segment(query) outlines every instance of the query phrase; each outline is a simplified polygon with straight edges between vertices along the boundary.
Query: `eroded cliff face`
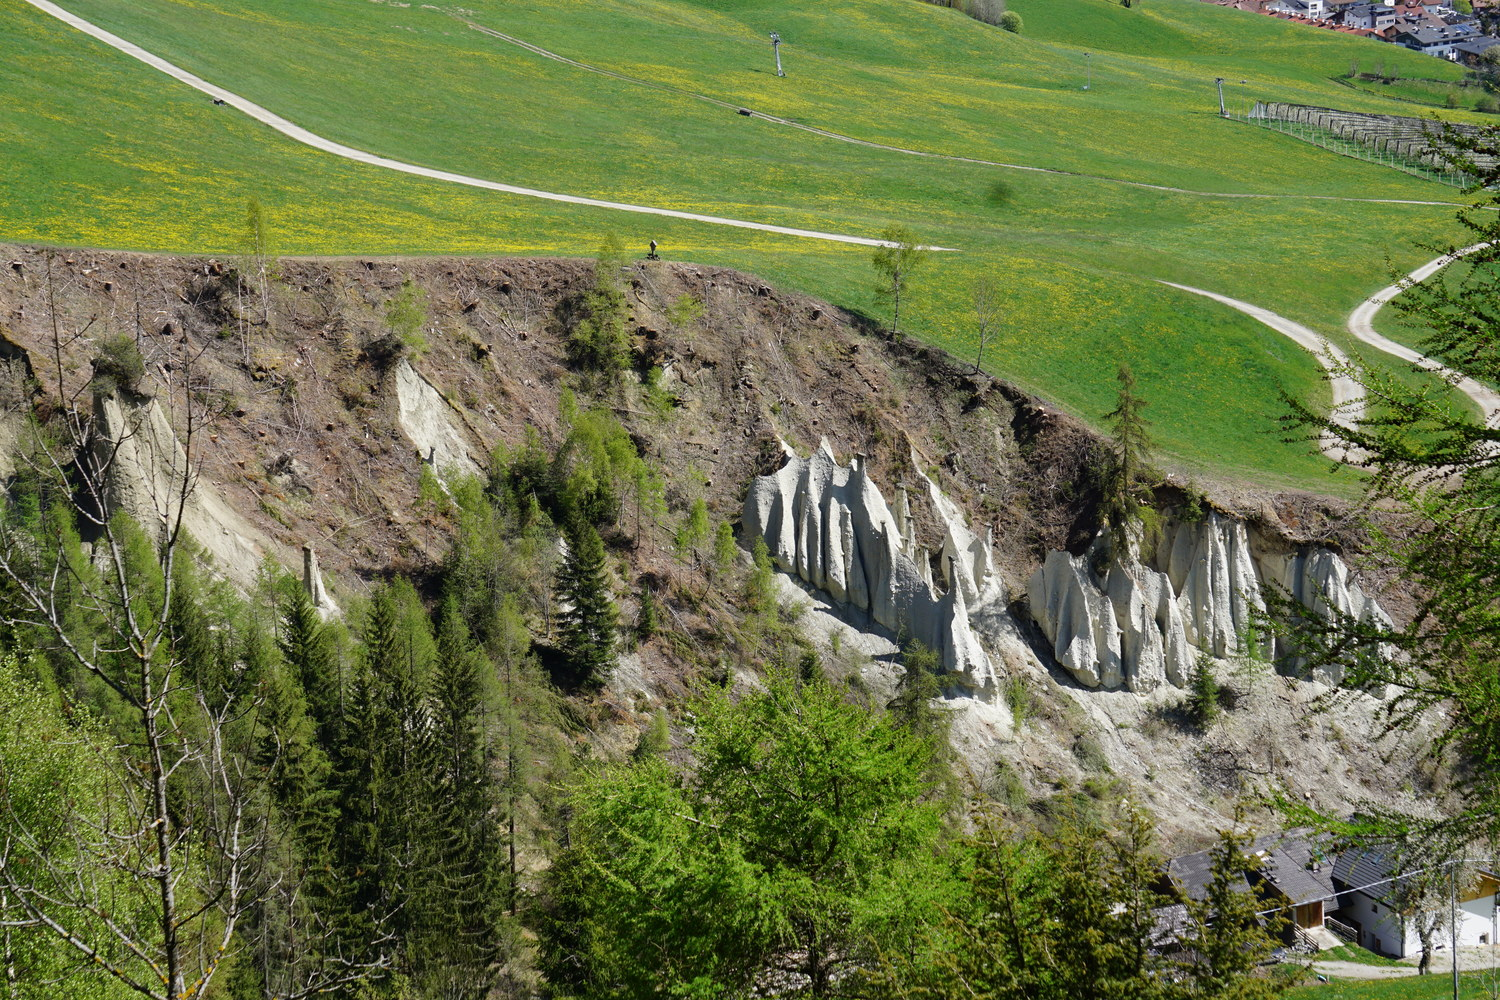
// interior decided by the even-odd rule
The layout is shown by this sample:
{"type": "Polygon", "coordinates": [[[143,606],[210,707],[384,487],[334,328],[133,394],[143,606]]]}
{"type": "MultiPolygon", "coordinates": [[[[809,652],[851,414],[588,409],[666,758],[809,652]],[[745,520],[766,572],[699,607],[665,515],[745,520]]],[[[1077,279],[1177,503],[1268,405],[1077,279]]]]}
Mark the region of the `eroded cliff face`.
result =
{"type": "Polygon", "coordinates": [[[157,399],[127,401],[112,393],[96,395],[94,407],[97,416],[94,461],[109,508],[127,511],[154,539],[175,529],[177,522],[208,555],[212,567],[241,586],[251,586],[270,547],[262,534],[235,511],[212,486],[203,482],[157,399]]]}
{"type": "Polygon", "coordinates": [[[743,524],[746,539],[763,538],[774,561],[785,571],[828,593],[838,604],[864,614],[898,635],[915,639],[940,652],[950,685],[989,700],[997,691],[995,666],[971,623],[971,612],[1005,605],[1005,588],[995,569],[990,539],[974,535],[957,508],[926,476],[919,473],[943,535],[937,578],[932,573],[932,554],[917,543],[907,490],[897,486],[893,507],[867,473],[863,460],[856,456],[846,467],[839,464],[825,438],[811,458],[803,459],[785,447],[785,462],[777,472],[754,480],[744,503],[743,524]]]}
{"type": "MultiPolygon", "coordinates": [[[[1353,582],[1342,558],[1330,549],[1314,546],[1288,546],[1282,539],[1264,536],[1235,519],[1212,513],[1197,521],[1169,520],[1155,540],[1133,542],[1126,557],[1108,561],[1102,535],[1082,556],[1053,550],[1027,584],[1033,616],[1053,648],[1056,661],[1087,687],[1151,692],[1164,683],[1185,687],[1193,661],[1201,653],[1222,660],[1252,652],[1244,647],[1253,635],[1255,613],[1264,610],[1261,588],[1268,586],[1305,604],[1313,613],[1389,622],[1387,614],[1353,582]]],[[[1294,648],[1283,639],[1253,651],[1295,671],[1300,664],[1294,648]]],[[[1336,685],[1342,678],[1336,668],[1319,668],[1314,679],[1336,685]]]]}

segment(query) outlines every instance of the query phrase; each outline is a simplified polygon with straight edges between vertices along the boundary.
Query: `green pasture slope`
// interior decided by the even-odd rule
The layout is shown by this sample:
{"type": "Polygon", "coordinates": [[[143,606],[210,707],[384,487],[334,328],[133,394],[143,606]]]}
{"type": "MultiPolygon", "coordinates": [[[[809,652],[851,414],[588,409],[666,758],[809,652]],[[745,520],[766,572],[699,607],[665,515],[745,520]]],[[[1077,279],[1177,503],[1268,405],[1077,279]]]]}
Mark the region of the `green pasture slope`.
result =
{"type": "MultiPolygon", "coordinates": [[[[1259,98],[1409,114],[1407,106],[1336,83],[1356,58],[1412,76],[1457,76],[1442,60],[1186,0],[1148,0],[1129,10],[1106,0],[1011,0],[1027,26],[1020,37],[914,0],[466,0],[464,12],[371,0],[65,0],[63,6],[326,137],[397,159],[544,190],[871,237],[893,221],[960,253],[935,255],[918,277],[907,316],[912,334],[972,357],[969,288],[984,274],[1004,288],[1003,330],[985,365],[1089,419],[1111,408],[1117,363],[1135,367],[1164,449],[1182,465],[1325,489],[1349,488],[1323,461],[1277,441],[1277,389],[1326,396],[1314,361],[1287,340],[1228,309],[1156,283],[1175,280],[1261,304],[1343,341],[1343,317],[1363,297],[1426,256],[1412,244],[1451,236],[1453,208],[1322,200],[1349,197],[1454,201],[1455,191],[1217,118],[1212,78],[1223,75],[1238,109],[1259,98]],[[597,66],[876,142],[1072,172],[1067,176],[916,157],[811,135],[693,99],[553,62],[474,29],[465,19],[597,66]],[[1128,186],[1120,180],[1278,198],[1216,198],[1128,186]],[[788,77],[774,77],[767,31],[780,31],[788,77]],[[1081,90],[1090,52],[1093,87],[1081,90]]],[[[738,267],[865,312],[874,310],[868,249],[521,198],[380,171],[306,149],[15,0],[0,0],[0,240],[196,253],[231,253],[244,243],[244,201],[255,195],[272,214],[274,250],[283,254],[590,254],[609,233],[637,248],[656,237],[669,258],[738,267]]]]}
{"type": "MultiPolygon", "coordinates": [[[[1451,973],[1436,973],[1426,976],[1411,976],[1382,980],[1338,980],[1325,984],[1311,984],[1294,988],[1286,994],[1287,1000],[1448,1000],[1453,996],[1451,973]]],[[[1493,972],[1463,973],[1460,978],[1459,1000],[1490,1000],[1500,991],[1500,983],[1493,972]]]]}

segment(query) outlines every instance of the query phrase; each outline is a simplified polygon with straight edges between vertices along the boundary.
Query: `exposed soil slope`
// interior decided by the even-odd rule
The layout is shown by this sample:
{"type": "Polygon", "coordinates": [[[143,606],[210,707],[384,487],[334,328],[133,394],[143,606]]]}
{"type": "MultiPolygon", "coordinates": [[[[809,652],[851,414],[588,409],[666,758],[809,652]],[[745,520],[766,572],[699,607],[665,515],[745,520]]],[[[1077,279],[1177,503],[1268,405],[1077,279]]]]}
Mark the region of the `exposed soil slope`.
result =
{"type": "MultiPolygon", "coordinates": [[[[421,494],[424,453],[402,421],[402,392],[424,398],[418,437],[440,436],[444,452],[484,469],[494,449],[514,447],[534,428],[546,444],[562,439],[561,391],[580,382],[566,360],[566,332],[594,278],[591,263],[567,260],[289,260],[261,263],[13,247],[0,247],[0,335],[30,363],[39,414],[85,389],[101,340],[124,332],[137,340],[148,367],[143,385],[174,417],[173,388],[189,381],[194,397],[222,413],[191,438],[204,480],[259,534],[265,552],[289,568],[300,567],[300,546],[315,544],[342,607],[374,581],[399,573],[424,579],[444,555],[451,526],[421,494]],[[426,349],[404,352],[385,321],[386,309],[408,278],[427,296],[426,349]]],[[[662,523],[611,537],[627,616],[639,581],[650,578],[668,598],[706,585],[672,550],[670,537],[695,495],[704,496],[715,519],[736,519],[750,479],[777,467],[783,441],[807,455],[825,436],[840,458],[863,453],[873,479],[890,487],[911,476],[913,460],[963,509],[977,529],[993,527],[998,568],[1017,595],[1047,549],[1080,549],[1093,534],[1098,439],[1073,420],[937,351],[888,339],[821,301],[781,292],[742,273],[664,262],[640,262],[624,270],[638,370],[656,368],[676,407],[653,407],[636,373],[601,398],[665,475],[671,512],[662,523]],[[686,295],[702,303],[702,316],[678,326],[667,317],[686,295]]],[[[1355,801],[1364,787],[1425,785],[1411,760],[1382,766],[1367,718],[1316,722],[1304,695],[1257,680],[1266,713],[1245,715],[1204,741],[1175,730],[1154,706],[1127,694],[1091,695],[1046,667],[1018,681],[1033,703],[1016,741],[994,750],[1019,776],[1026,798],[1043,799],[1111,765],[1120,776],[1158,787],[1173,828],[1204,831],[1246,784],[1245,771],[1281,776],[1299,791],[1334,782],[1329,804],[1355,801]],[[1263,749],[1280,731],[1291,742],[1272,754],[1263,749]],[[1297,768],[1291,761],[1317,759],[1327,770],[1297,768]]],[[[1259,521],[1288,537],[1359,548],[1360,534],[1343,506],[1308,494],[1267,492],[1234,484],[1202,484],[1218,508],[1259,521]]],[[[689,682],[683,651],[651,643],[622,668],[620,690],[605,695],[606,713],[622,733],[644,722],[652,700],[678,698],[689,682]]],[[[14,364],[0,395],[18,413],[32,403],[14,364]]],[[[684,600],[671,608],[686,629],[706,632],[703,605],[684,600]]],[[[1158,495],[1164,505],[1182,500],[1187,484],[1171,478],[1158,495]]],[[[917,528],[932,549],[940,542],[919,506],[917,528]]],[[[1382,590],[1381,601],[1399,616],[1400,596],[1382,590]]]]}

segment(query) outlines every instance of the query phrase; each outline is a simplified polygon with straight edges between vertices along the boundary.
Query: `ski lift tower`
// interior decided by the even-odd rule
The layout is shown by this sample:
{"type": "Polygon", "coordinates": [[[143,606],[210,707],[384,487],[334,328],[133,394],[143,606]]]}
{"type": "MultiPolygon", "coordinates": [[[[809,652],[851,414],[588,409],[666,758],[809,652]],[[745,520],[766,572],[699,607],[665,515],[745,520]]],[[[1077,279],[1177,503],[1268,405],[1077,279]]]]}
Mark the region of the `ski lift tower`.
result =
{"type": "Polygon", "coordinates": [[[778,32],[772,31],[770,36],[775,56],[776,70],[777,77],[785,77],[785,73],[782,67],[779,51],[781,40],[778,32]]]}

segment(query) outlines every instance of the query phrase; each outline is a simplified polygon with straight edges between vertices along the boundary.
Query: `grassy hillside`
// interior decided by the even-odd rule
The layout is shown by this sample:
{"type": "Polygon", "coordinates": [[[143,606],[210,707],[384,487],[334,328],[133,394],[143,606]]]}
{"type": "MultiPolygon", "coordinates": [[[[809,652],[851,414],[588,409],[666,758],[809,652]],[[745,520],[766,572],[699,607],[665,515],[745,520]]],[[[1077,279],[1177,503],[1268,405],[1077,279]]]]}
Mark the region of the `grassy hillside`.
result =
{"type": "MultiPolygon", "coordinates": [[[[1424,257],[1411,243],[1448,234],[1452,208],[1314,200],[1304,195],[1453,200],[1453,191],[1217,118],[1212,78],[1226,76],[1232,102],[1273,99],[1409,114],[1412,107],[1353,90],[1336,80],[1356,58],[1431,78],[1458,72],[1435,59],[1185,0],[1152,0],[1129,10],[1103,0],[1013,0],[1028,29],[1019,37],[915,0],[634,0],[590,2],[585,18],[570,0],[473,0],[467,19],[595,66],[877,142],[1090,175],[1064,176],[910,156],[807,134],[691,98],[551,61],[483,33],[443,10],[360,0],[69,0],[68,8],[327,137],[398,159],[549,190],[859,235],[902,221],[928,241],[964,251],[933,258],[918,279],[909,313],[913,332],[964,355],[975,347],[968,290],[978,275],[993,275],[1005,288],[1004,330],[986,365],[1090,419],[1110,408],[1117,363],[1135,365],[1165,449],[1183,463],[1329,488],[1324,463],[1275,441],[1276,389],[1322,393],[1315,363],[1295,346],[1230,310],[1156,284],[1158,277],[1203,287],[1267,306],[1339,338],[1345,312],[1387,279],[1387,261],[1408,267],[1424,257]],[[1131,187],[1118,181],[1291,197],[1228,199],[1131,187]],[[789,77],[774,77],[766,31],[779,30],[789,77]],[[1092,53],[1092,89],[1082,91],[1085,52],[1092,53]]],[[[286,254],[507,253],[587,255],[611,232],[635,248],[656,237],[669,257],[735,266],[866,312],[874,310],[868,252],[852,247],[534,201],[391,174],[304,149],[14,0],[0,10],[15,55],[0,66],[0,237],[74,245],[229,254],[244,243],[244,200],[256,195],[272,213],[274,249],[286,254]]]]}
{"type": "MultiPolygon", "coordinates": [[[[1287,993],[1288,1000],[1446,1000],[1453,996],[1450,974],[1434,974],[1423,977],[1412,976],[1382,980],[1338,980],[1325,984],[1314,984],[1295,988],[1287,993]]],[[[1460,978],[1459,1000],[1480,1000],[1494,996],[1497,984],[1493,972],[1463,973],[1460,978]]]]}

